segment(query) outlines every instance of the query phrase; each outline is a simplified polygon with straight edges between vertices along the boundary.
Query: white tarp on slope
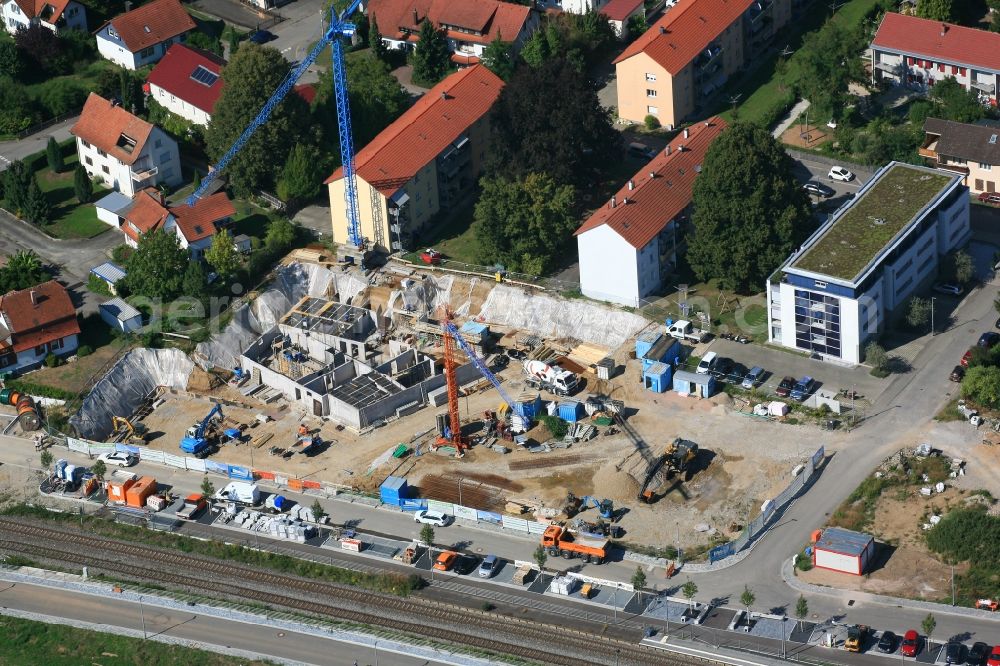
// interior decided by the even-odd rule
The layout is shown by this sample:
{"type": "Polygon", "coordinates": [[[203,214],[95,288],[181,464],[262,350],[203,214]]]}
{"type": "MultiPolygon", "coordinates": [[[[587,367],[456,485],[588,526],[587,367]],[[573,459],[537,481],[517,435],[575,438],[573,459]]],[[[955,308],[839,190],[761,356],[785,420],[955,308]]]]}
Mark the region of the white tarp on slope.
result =
{"type": "Polygon", "coordinates": [[[498,284],[489,294],[480,311],[480,317],[484,321],[532,331],[544,336],[559,338],[571,338],[604,346],[615,349],[650,322],[641,316],[580,300],[568,300],[540,294],[529,295],[521,288],[498,284]]]}
{"type": "Polygon", "coordinates": [[[195,364],[182,352],[175,349],[153,349],[141,348],[126,353],[94,387],[85,399],[79,411],[68,419],[81,437],[101,442],[112,430],[112,416],[130,417],[146,396],[159,385],[184,390],[195,364]]]}
{"type": "Polygon", "coordinates": [[[230,368],[236,367],[241,352],[262,333],[274,326],[278,319],[304,296],[326,297],[331,291],[339,296],[340,301],[347,302],[368,286],[365,281],[352,274],[332,271],[324,267],[313,264],[294,263],[277,270],[276,278],[270,287],[251,303],[240,307],[235,310],[231,321],[225,330],[196,347],[195,358],[203,365],[230,368]]]}
{"type": "Polygon", "coordinates": [[[391,317],[396,307],[408,312],[417,312],[421,314],[429,314],[432,318],[440,306],[449,304],[454,277],[450,275],[437,276],[425,274],[421,280],[412,279],[403,281],[403,287],[399,290],[391,291],[387,306],[387,315],[391,317]]]}

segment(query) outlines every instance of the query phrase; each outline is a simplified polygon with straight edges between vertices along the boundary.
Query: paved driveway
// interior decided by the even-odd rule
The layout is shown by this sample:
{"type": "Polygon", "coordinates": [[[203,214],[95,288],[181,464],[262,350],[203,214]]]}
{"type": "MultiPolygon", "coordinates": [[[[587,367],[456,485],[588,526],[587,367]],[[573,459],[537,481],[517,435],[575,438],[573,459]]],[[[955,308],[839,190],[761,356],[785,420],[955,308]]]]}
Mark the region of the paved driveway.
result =
{"type": "Polygon", "coordinates": [[[76,116],[20,140],[0,142],[0,171],[5,170],[9,163],[21,159],[38,152],[44,150],[49,137],[53,137],[60,142],[71,138],[69,130],[75,124],[79,117],[76,116]]]}

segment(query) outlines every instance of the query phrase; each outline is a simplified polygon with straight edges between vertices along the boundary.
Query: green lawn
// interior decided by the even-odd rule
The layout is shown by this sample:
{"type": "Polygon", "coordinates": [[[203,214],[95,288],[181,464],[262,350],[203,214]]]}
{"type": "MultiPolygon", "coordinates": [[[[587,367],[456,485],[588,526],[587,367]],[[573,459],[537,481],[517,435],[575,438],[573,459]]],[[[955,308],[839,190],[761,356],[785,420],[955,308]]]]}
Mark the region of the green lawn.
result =
{"type": "Polygon", "coordinates": [[[422,234],[421,246],[410,248],[414,251],[405,256],[410,260],[419,262],[419,255],[425,247],[432,247],[442,253],[449,260],[473,264],[479,264],[477,253],[478,249],[478,242],[472,229],[473,213],[476,197],[470,197],[447,213],[439,212],[436,218],[430,222],[430,228],[422,234]]]}
{"type": "Polygon", "coordinates": [[[48,666],[77,666],[81,664],[155,664],[159,666],[261,666],[272,663],[259,660],[251,661],[191,648],[65,626],[3,616],[0,620],[0,662],[6,666],[34,666],[42,663],[48,666]]]}
{"type": "MultiPolygon", "coordinates": [[[[76,239],[91,238],[107,231],[111,228],[98,219],[93,203],[80,205],[75,198],[73,184],[75,167],[79,163],[75,151],[65,158],[65,166],[62,172],[54,173],[46,166],[35,173],[40,189],[45,192],[52,208],[52,222],[42,227],[44,232],[54,237],[62,239],[76,239]]],[[[95,183],[92,201],[96,201],[106,194],[109,190],[95,183]]]]}

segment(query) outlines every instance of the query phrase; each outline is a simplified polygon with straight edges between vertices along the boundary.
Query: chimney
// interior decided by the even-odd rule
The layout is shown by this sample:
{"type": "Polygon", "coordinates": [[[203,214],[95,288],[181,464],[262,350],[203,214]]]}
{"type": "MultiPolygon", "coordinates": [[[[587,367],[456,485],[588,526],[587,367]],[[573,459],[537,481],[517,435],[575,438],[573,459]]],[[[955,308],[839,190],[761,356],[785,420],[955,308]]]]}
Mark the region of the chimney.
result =
{"type": "Polygon", "coordinates": [[[628,182],[628,189],[631,190],[629,191],[634,190],[634,180],[632,179],[631,178],[628,182]]]}
{"type": "Polygon", "coordinates": [[[940,36],[944,37],[948,29],[948,28],[947,24],[943,23],[942,23],[940,36]]]}
{"type": "Polygon", "coordinates": [[[31,302],[34,307],[37,307],[39,303],[38,298],[38,294],[36,290],[32,289],[30,292],[30,296],[31,302]]]}
{"type": "Polygon", "coordinates": [[[412,12],[414,25],[419,25],[418,14],[418,13],[415,7],[412,12]]]}
{"type": "Polygon", "coordinates": [[[613,210],[616,206],[616,196],[613,195],[611,198],[609,207],[613,210]]]}
{"type": "Polygon", "coordinates": [[[628,197],[625,197],[623,201],[623,204],[626,205],[630,202],[629,201],[628,197]]]}
{"type": "Polygon", "coordinates": [[[665,152],[664,154],[668,156],[671,154],[671,147],[669,143],[665,148],[665,152]]]}
{"type": "Polygon", "coordinates": [[[689,138],[689,129],[687,128],[686,127],[683,131],[683,138],[685,138],[685,139],[689,138]]]}
{"type": "Polygon", "coordinates": [[[650,171],[649,174],[649,178],[651,179],[655,179],[656,177],[656,172],[654,171],[650,171]]]}
{"type": "Polygon", "coordinates": [[[441,98],[442,100],[446,100],[448,99],[448,95],[447,92],[443,91],[441,93],[441,98]]]}

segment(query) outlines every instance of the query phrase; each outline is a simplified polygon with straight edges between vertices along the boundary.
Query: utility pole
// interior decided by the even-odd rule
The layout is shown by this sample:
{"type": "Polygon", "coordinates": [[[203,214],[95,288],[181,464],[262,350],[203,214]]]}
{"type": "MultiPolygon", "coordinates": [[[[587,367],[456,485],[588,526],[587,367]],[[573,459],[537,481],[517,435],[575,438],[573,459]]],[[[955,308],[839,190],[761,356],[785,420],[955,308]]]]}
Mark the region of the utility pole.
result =
{"type": "Polygon", "coordinates": [[[951,606],[955,606],[955,593],[954,570],[954,566],[952,563],[951,568],[951,585],[952,597],[951,606]]]}
{"type": "Polygon", "coordinates": [[[931,335],[934,336],[936,335],[934,320],[935,302],[935,297],[931,296],[931,335]]]}
{"type": "Polygon", "coordinates": [[[783,614],[781,624],[781,658],[782,660],[786,659],[785,629],[785,622],[786,618],[783,614]]]}

